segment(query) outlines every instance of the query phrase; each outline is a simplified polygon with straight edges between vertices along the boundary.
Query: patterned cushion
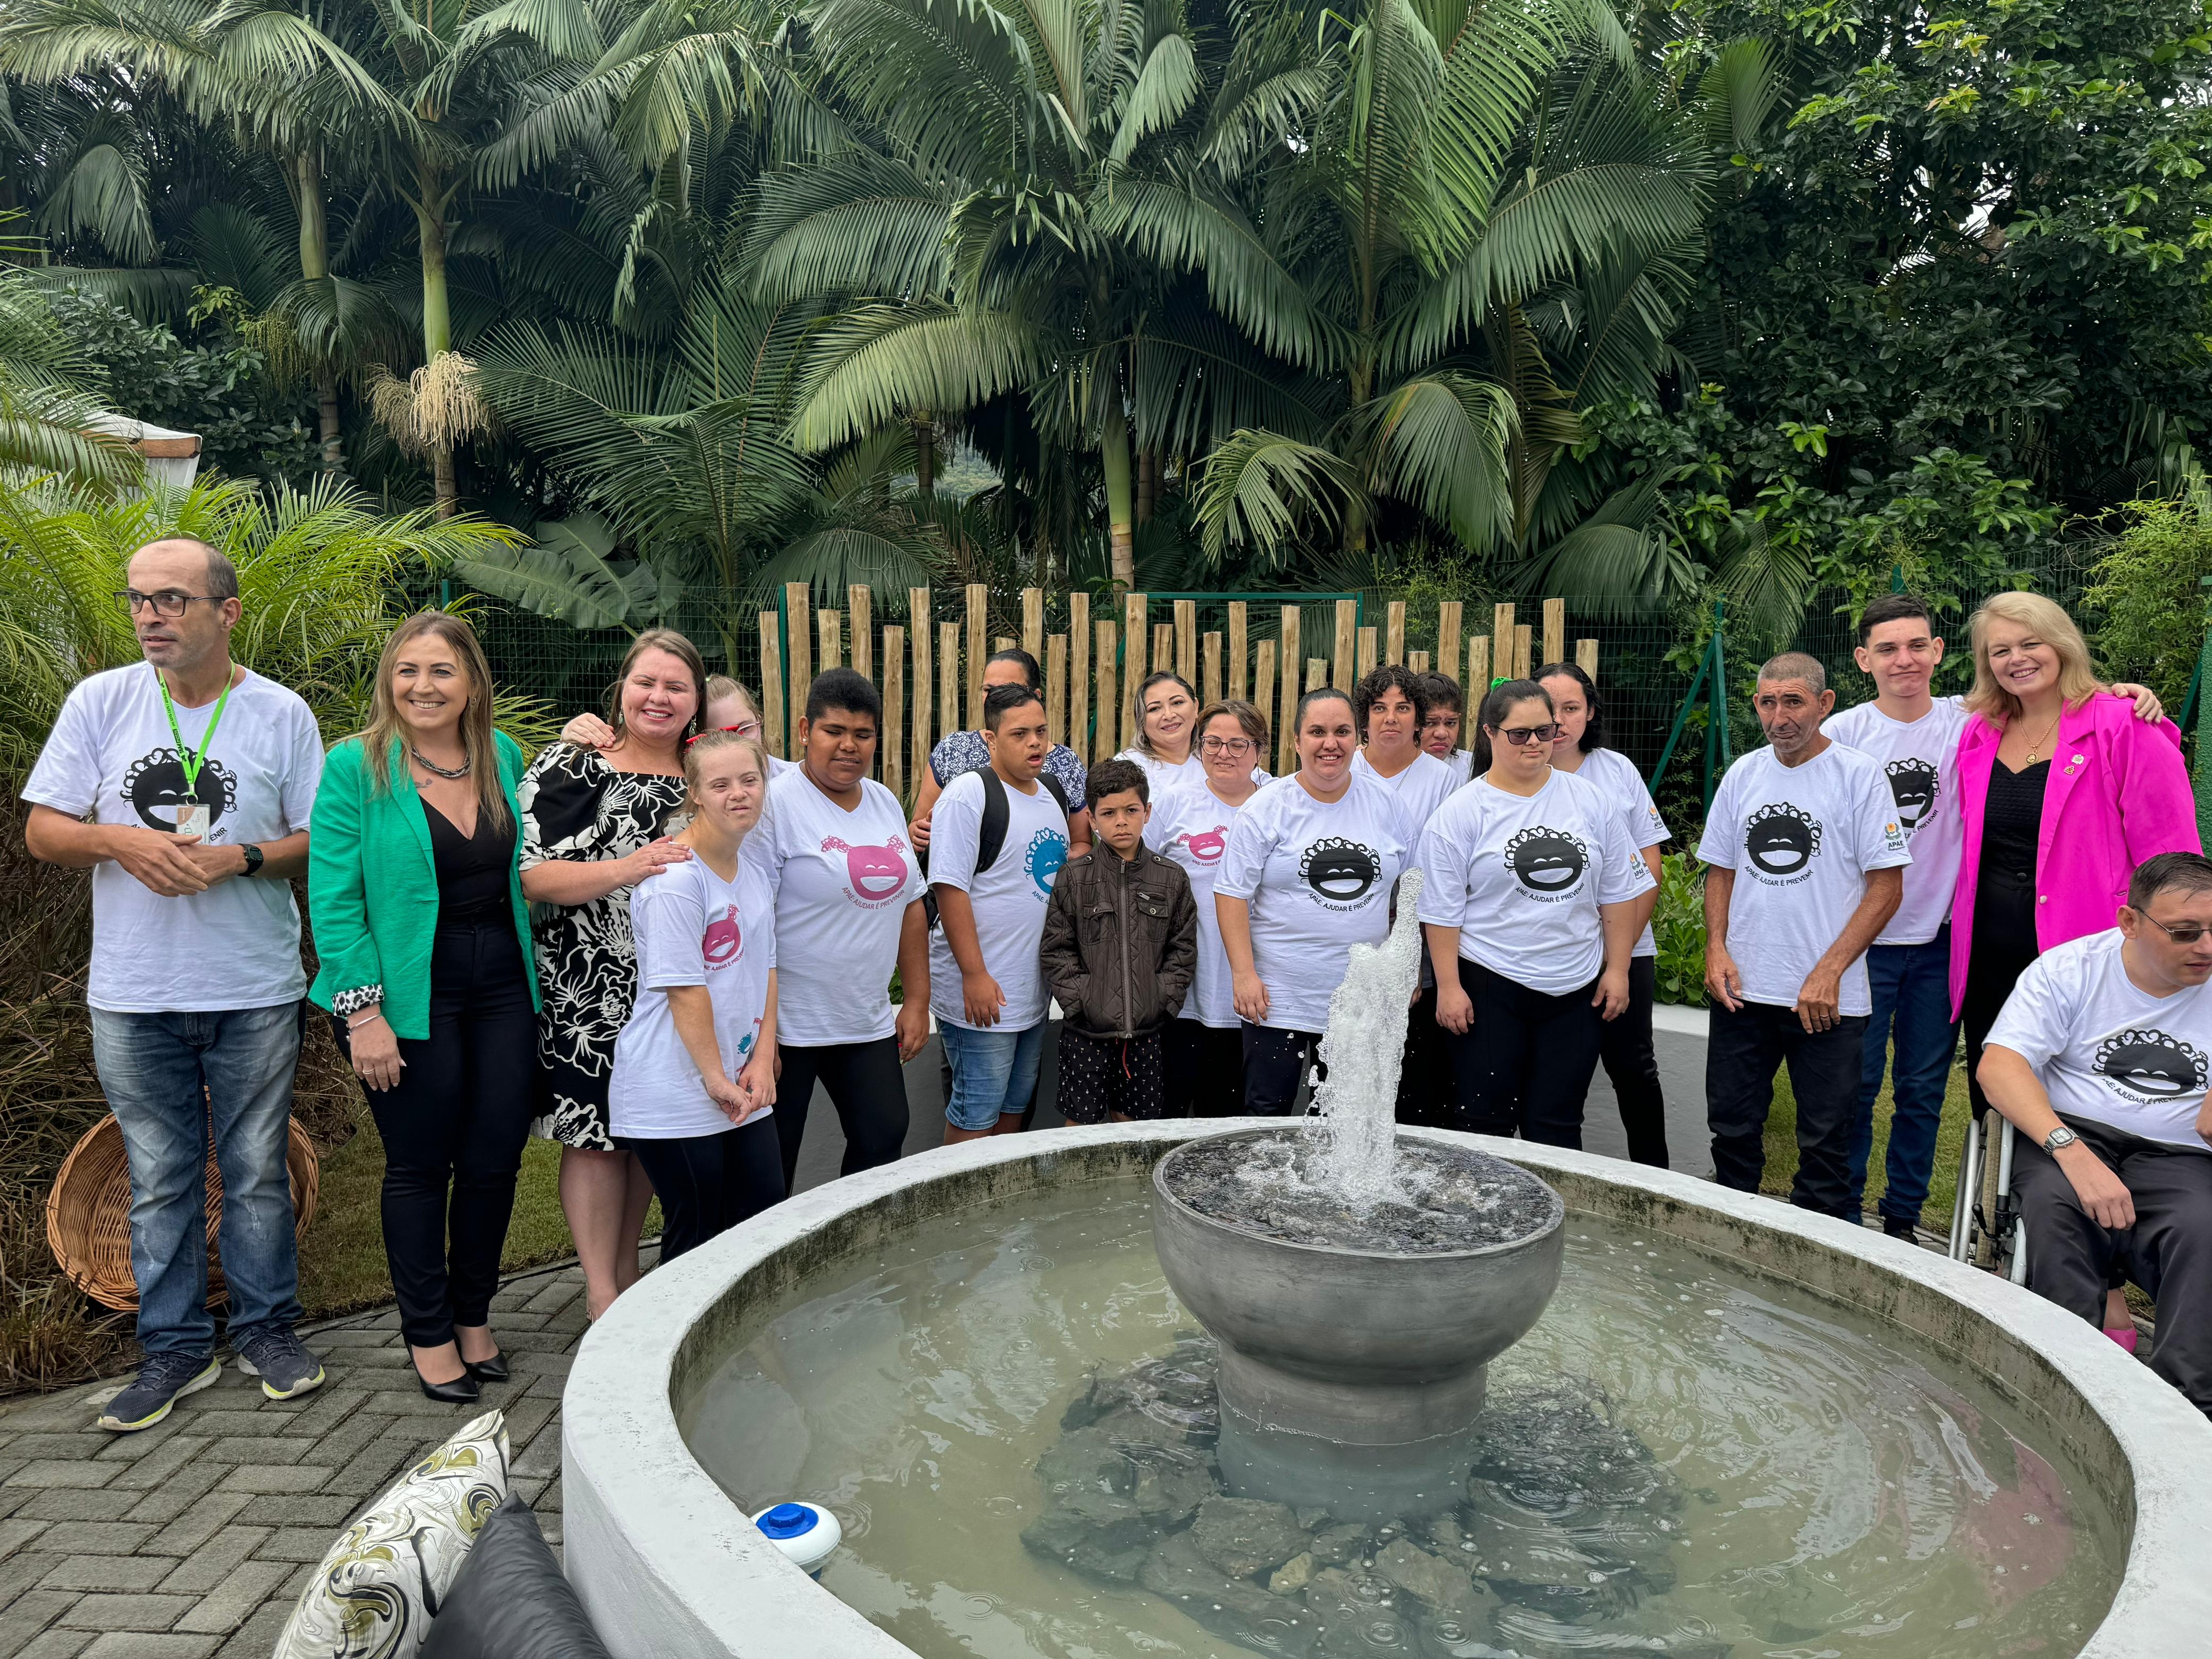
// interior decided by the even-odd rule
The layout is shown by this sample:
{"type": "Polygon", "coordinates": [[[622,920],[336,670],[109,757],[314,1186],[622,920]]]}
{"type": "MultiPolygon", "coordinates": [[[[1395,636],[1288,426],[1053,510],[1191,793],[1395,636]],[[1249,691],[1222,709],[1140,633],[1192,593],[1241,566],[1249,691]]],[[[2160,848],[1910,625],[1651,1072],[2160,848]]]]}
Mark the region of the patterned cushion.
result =
{"type": "Polygon", "coordinates": [[[476,1419],[420,1462],[351,1524],[323,1558],[276,1644],[273,1659],[412,1659],[477,1533],[507,1494],[509,1450],[502,1413],[493,1411],[476,1419]]]}

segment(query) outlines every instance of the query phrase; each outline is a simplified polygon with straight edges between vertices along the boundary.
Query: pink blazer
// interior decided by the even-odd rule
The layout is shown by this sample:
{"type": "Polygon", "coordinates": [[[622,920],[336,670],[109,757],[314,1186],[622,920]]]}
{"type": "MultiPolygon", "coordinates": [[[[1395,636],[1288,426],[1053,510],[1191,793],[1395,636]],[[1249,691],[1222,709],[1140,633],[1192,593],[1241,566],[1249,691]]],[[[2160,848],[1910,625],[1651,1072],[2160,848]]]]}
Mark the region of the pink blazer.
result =
{"type": "MultiPolygon", "coordinates": [[[[2038,942],[2041,950],[2112,927],[2136,866],[2160,853],[2203,850],[2190,781],[2179,750],[2179,730],[2168,720],[2149,724],[2135,719],[2128,699],[2101,692],[2061,717],[2045,797],[2036,866],[2038,942]]],[[[1952,911],[1950,981],[1953,1018],[1960,1017],[1967,976],[1987,789],[2002,732],[1978,714],[1961,731],[1955,773],[1964,824],[1964,844],[1952,911]]]]}

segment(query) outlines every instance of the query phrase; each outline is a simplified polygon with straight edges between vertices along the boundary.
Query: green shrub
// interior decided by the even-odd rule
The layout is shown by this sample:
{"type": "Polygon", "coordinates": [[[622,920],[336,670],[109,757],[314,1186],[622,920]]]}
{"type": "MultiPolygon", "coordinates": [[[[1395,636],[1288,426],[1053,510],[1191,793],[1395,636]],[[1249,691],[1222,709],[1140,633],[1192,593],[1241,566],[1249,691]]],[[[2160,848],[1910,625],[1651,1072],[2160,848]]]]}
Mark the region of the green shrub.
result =
{"type": "Polygon", "coordinates": [[[2099,558],[2084,605],[2099,615],[2094,635],[2100,669],[2107,678],[2148,684],[2178,716],[2184,701],[2204,634],[2204,599],[2199,579],[2212,574],[2212,515],[2192,503],[2151,500],[2129,505],[2130,524],[2099,558]]]}
{"type": "Polygon", "coordinates": [[[1709,1004],[1704,981],[1705,962],[1702,866],[1691,852],[1686,850],[1663,855],[1659,896],[1651,923],[1657,951],[1656,1000],[1702,1008],[1709,1004]]]}

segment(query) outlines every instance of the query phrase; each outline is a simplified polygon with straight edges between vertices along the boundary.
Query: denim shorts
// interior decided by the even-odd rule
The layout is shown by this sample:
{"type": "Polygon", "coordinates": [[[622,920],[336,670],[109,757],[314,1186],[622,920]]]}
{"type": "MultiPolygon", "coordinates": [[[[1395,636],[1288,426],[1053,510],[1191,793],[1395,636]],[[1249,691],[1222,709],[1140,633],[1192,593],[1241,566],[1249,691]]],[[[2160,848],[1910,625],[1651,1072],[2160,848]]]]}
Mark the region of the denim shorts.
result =
{"type": "Polygon", "coordinates": [[[993,1129],[1001,1116],[1026,1111],[1038,1083],[1046,1023],[1042,1021],[1024,1030],[970,1029],[939,1021],[939,1036],[952,1076],[952,1087],[946,1103],[946,1119],[952,1127],[975,1133],[993,1129]]]}

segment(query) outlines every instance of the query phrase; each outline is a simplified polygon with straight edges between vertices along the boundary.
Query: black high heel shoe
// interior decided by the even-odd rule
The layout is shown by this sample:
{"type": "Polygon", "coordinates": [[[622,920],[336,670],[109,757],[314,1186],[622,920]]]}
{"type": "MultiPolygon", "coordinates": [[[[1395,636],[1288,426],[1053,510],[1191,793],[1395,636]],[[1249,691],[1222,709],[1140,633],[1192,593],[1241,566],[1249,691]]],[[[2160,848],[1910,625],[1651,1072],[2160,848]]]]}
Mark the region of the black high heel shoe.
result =
{"type": "Polygon", "coordinates": [[[481,1395],[476,1376],[465,1370],[462,1377],[435,1384],[423,1377],[418,1369],[416,1373],[419,1385],[425,1396],[435,1401],[447,1404],[470,1404],[477,1401],[481,1395]]]}
{"type": "Polygon", "coordinates": [[[510,1372],[503,1354],[496,1352],[492,1357],[482,1361],[464,1361],[467,1376],[479,1384],[502,1383],[510,1380],[510,1372]]]}

